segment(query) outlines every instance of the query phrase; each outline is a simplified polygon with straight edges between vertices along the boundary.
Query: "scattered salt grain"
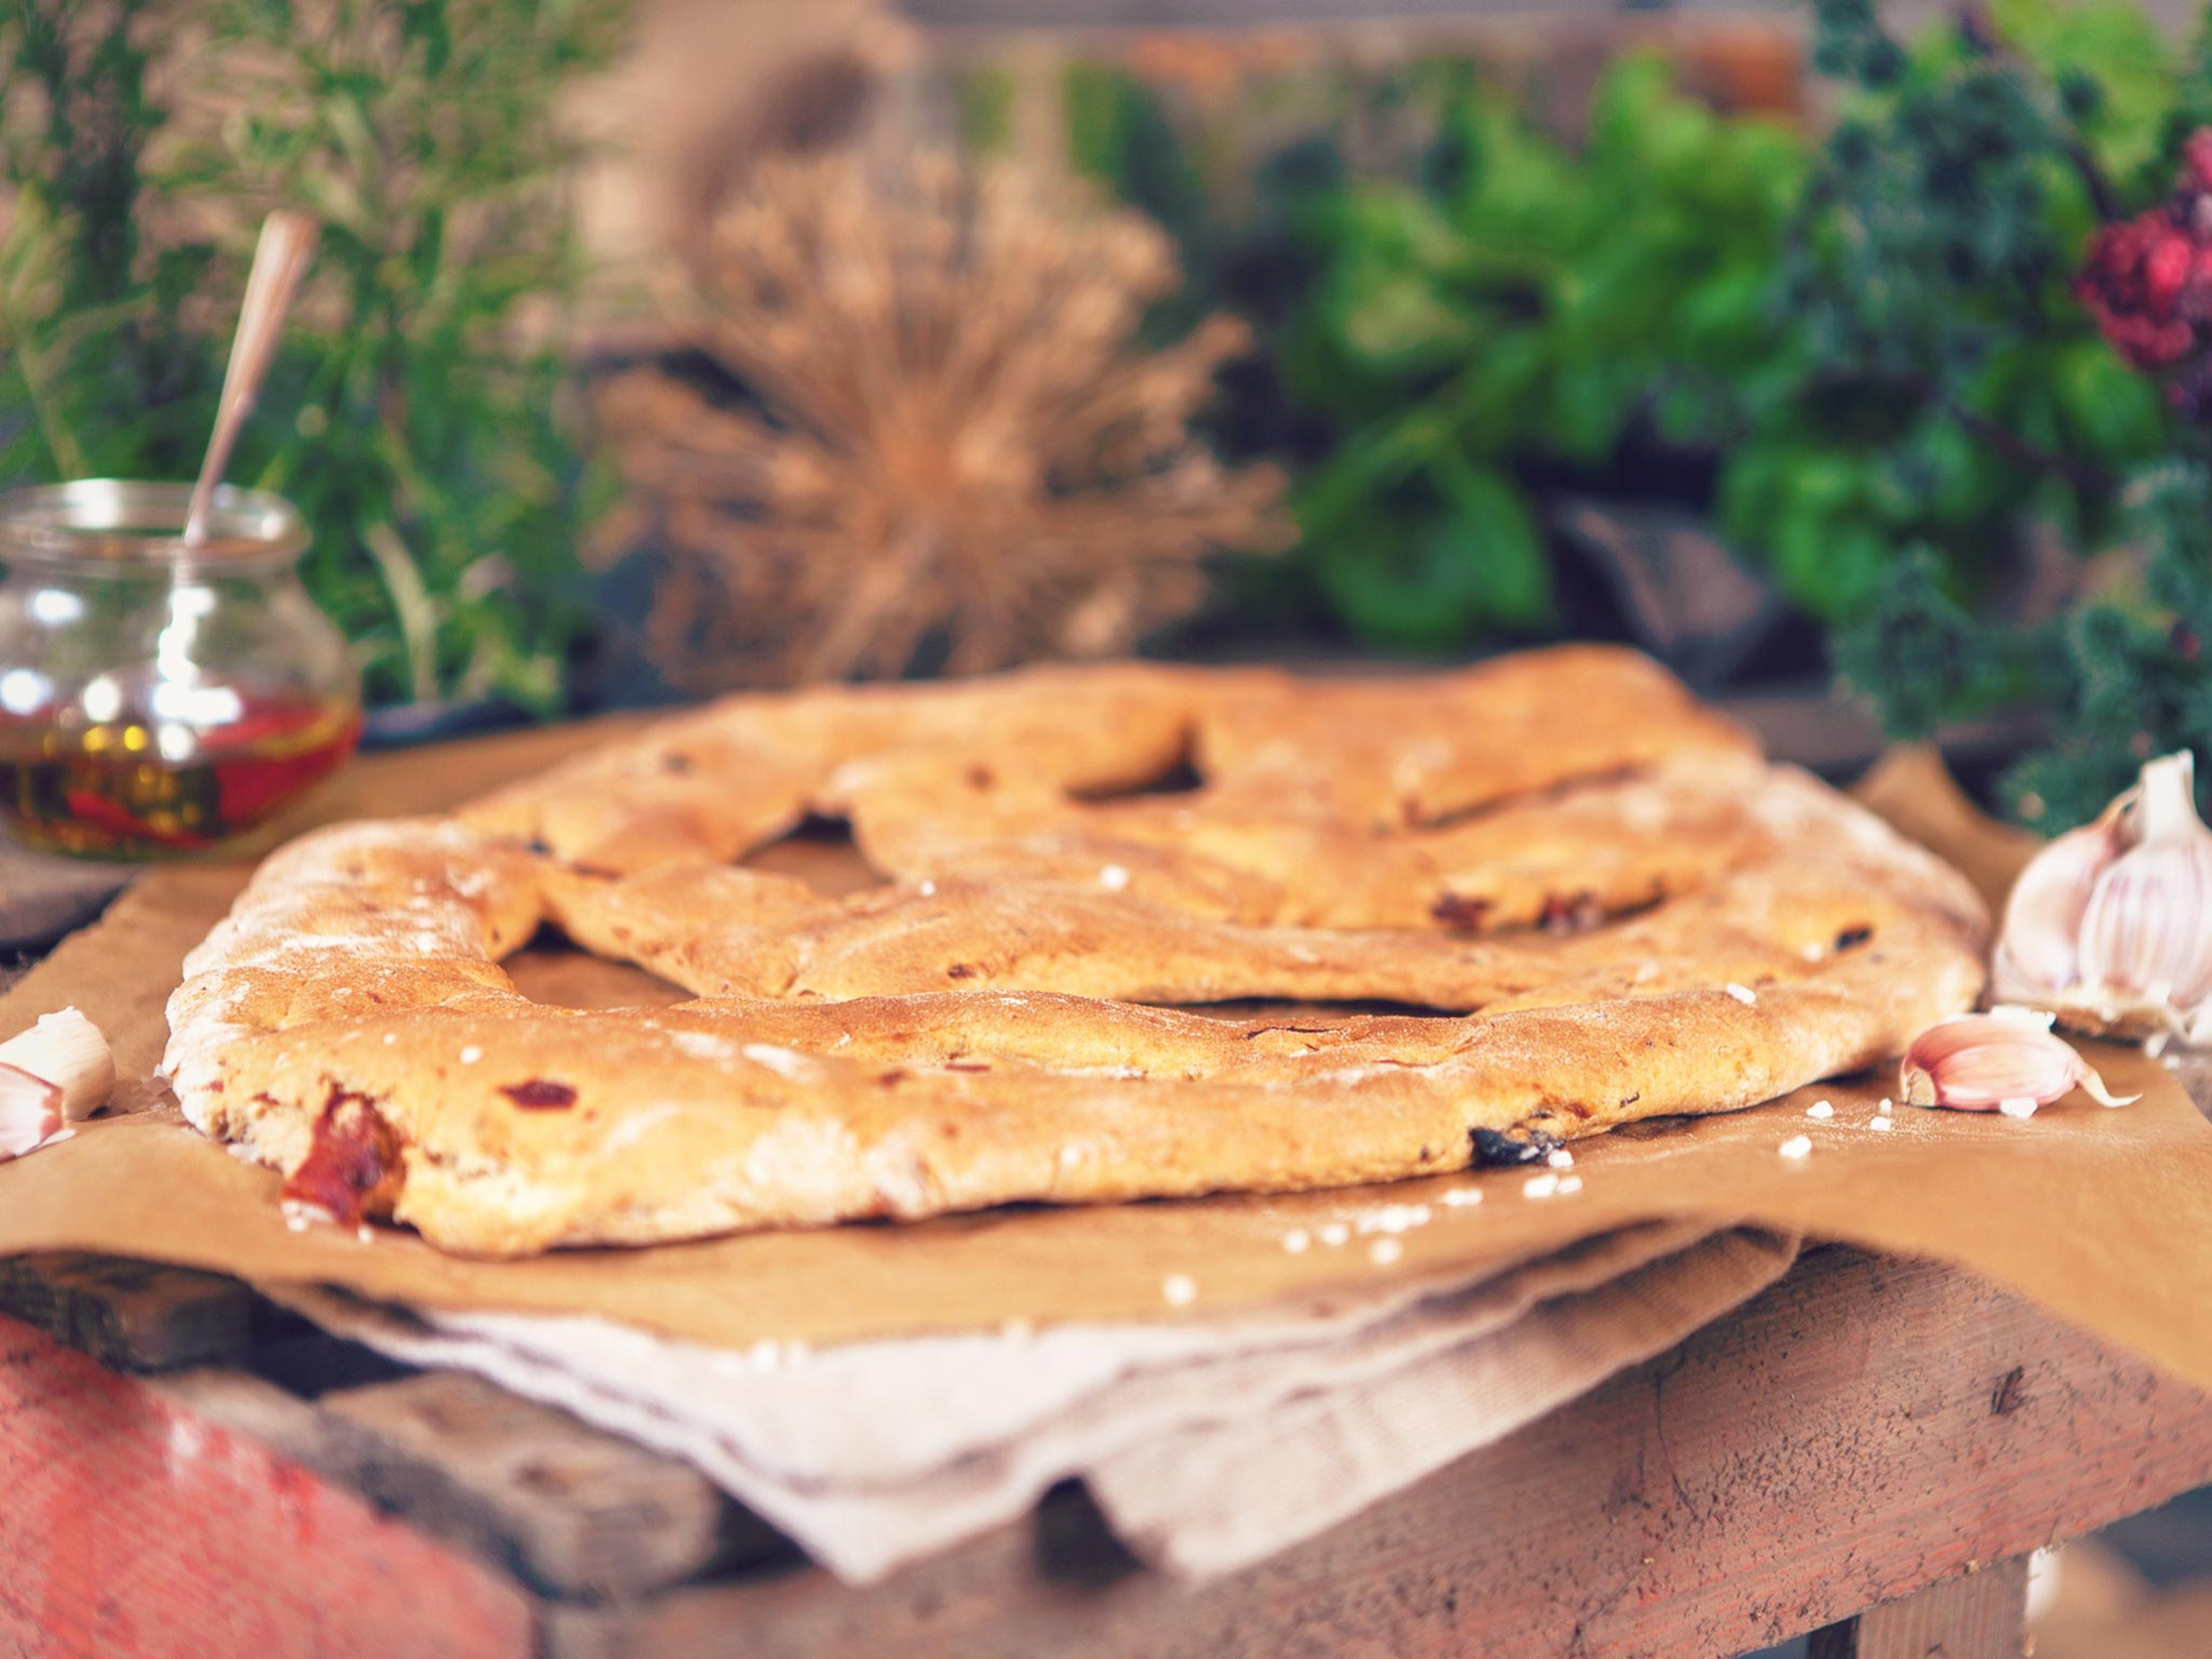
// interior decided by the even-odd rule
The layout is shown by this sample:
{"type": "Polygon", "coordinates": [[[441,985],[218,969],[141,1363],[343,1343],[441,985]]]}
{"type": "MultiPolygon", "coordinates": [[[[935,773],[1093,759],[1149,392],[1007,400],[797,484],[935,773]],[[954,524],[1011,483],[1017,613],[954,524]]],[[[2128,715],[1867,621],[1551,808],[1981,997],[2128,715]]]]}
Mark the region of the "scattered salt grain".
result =
{"type": "Polygon", "coordinates": [[[1400,1239],[1391,1237],[1376,1238],[1370,1246],[1370,1259],[1376,1265],[1389,1265],[1398,1261],[1403,1255],[1403,1244],[1400,1239]]]}
{"type": "Polygon", "coordinates": [[[1121,891],[1128,886],[1131,874],[1126,867],[1117,865],[1109,865],[1100,871],[1098,878],[1100,885],[1109,891],[1121,891]]]}
{"type": "Polygon", "coordinates": [[[1832,1118],[1834,1112],[1832,1103],[1826,1099],[1815,1103],[1807,1109],[1806,1115],[1810,1118],[1825,1121],[1832,1118]]]}
{"type": "Polygon", "coordinates": [[[358,1243],[365,1245],[374,1243],[374,1234],[373,1229],[365,1224],[357,1227],[356,1236],[358,1243]]]}
{"type": "Polygon", "coordinates": [[[2021,1120],[2032,1118],[2038,1109],[2039,1102],[2031,1097],[2002,1100],[1998,1109],[2002,1115],[2008,1118],[2021,1120]]]}
{"type": "Polygon", "coordinates": [[[922,897],[933,896],[937,891],[937,885],[933,880],[925,880],[920,884],[917,891],[922,897]]]}
{"type": "Polygon", "coordinates": [[[1447,1206],[1462,1207],[1480,1205],[1483,1200],[1483,1192],[1480,1188],[1467,1187],[1450,1189],[1443,1194],[1443,1201],[1447,1206]]]}
{"type": "Polygon", "coordinates": [[[1310,1235],[1304,1229],[1294,1229],[1282,1236],[1282,1244],[1286,1252],[1296,1255],[1303,1253],[1310,1248],[1311,1242],[1310,1235]]]}
{"type": "Polygon", "coordinates": [[[384,1044],[390,1045],[396,1043],[397,1040],[396,1033],[386,1032],[383,1036],[381,1040],[384,1044]]]}
{"type": "Polygon", "coordinates": [[[1731,981],[1723,988],[1727,994],[1746,1006],[1754,1005],[1757,1000],[1755,993],[1741,984],[1731,981]]]}
{"type": "Polygon", "coordinates": [[[1572,1168],[1575,1161],[1572,1153],[1565,1148],[1557,1148],[1547,1154],[1546,1162],[1550,1168],[1562,1170],[1572,1168]]]}
{"type": "Polygon", "coordinates": [[[1522,1189],[1525,1197],[1531,1199],[1548,1199],[1559,1191],[1562,1177],[1554,1172],[1529,1176],[1524,1181],[1522,1189]]]}
{"type": "Polygon", "coordinates": [[[1331,1223],[1320,1229],[1318,1237],[1324,1245],[1336,1247],[1343,1245],[1350,1237],[1350,1231],[1347,1226],[1341,1223],[1331,1223]]]}
{"type": "Polygon", "coordinates": [[[1884,1097],[1880,1101],[1878,1109],[1881,1113],[1887,1115],[1892,1111],[1893,1105],[1893,1101],[1887,1097],[1884,1097]]]}
{"type": "Polygon", "coordinates": [[[1801,955],[1803,959],[1808,962],[1820,961],[1825,953],[1824,948],[1819,942],[1812,942],[1802,947],[1801,955]]]}
{"type": "Polygon", "coordinates": [[[1073,1169],[1081,1164],[1085,1156],[1084,1149],[1080,1145],[1071,1143],[1061,1146],[1058,1154],[1058,1162],[1062,1169],[1073,1169]]]}
{"type": "Polygon", "coordinates": [[[425,931],[417,934],[416,943],[418,952],[427,955],[438,953],[441,942],[437,933],[425,931]]]}
{"type": "Polygon", "coordinates": [[[1873,1131],[1887,1133],[1892,1129],[1892,1120],[1887,1115],[1877,1115],[1870,1120],[1869,1127],[1873,1131]]]}
{"type": "Polygon", "coordinates": [[[1561,1178],[1557,1190],[1560,1195],[1568,1195],[1581,1191],[1583,1187],[1583,1178],[1577,1175],[1568,1175],[1561,1178]]]}
{"type": "Polygon", "coordinates": [[[1178,1307],[1188,1306],[1194,1301],[1198,1293],[1198,1287],[1194,1280],[1186,1274],[1176,1273],[1166,1276],[1162,1284],[1162,1295],[1170,1305],[1178,1307]]]}
{"type": "Polygon", "coordinates": [[[1391,1205],[1364,1212],[1356,1218],[1356,1231],[1360,1233],[1399,1233],[1425,1224],[1431,1219],[1431,1212],[1426,1205],[1391,1205]]]}
{"type": "Polygon", "coordinates": [[[483,1050],[477,1046],[471,1045],[463,1048],[459,1052],[459,1063],[465,1066],[477,1063],[483,1058],[483,1050]]]}
{"type": "Polygon", "coordinates": [[[1778,1149],[1780,1155],[1786,1159],[1801,1159],[1808,1156],[1813,1148],[1809,1137],[1802,1134],[1791,1138],[1782,1143],[1778,1149]]]}

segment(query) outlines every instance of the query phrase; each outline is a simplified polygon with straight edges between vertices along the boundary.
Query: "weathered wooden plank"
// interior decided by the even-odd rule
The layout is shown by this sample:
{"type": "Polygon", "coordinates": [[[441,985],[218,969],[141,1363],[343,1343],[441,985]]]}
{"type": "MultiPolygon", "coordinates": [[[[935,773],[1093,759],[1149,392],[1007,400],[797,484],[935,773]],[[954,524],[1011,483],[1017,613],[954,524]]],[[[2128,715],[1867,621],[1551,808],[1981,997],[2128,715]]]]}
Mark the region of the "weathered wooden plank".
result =
{"type": "Polygon", "coordinates": [[[424,1537],[264,1447],[186,1411],[142,1381],[115,1374],[21,1322],[0,1318],[0,1653],[48,1659],[201,1659],[217,1655],[265,1659],[521,1659],[533,1652],[532,1604],[514,1585],[478,1562],[424,1537]]]}
{"type": "Polygon", "coordinates": [[[111,1368],[158,1371],[244,1353],[266,1332],[265,1306],[240,1282],[213,1273],[105,1256],[70,1253],[0,1259],[0,1313],[45,1331],[111,1368]]]}
{"type": "Polygon", "coordinates": [[[319,1402],[329,1434],[342,1437],[349,1479],[359,1489],[421,1528],[462,1544],[555,1595],[592,1597],[641,1594],[696,1575],[725,1554],[729,1505],[712,1483],[689,1465],[587,1426],[566,1412],[516,1396],[472,1374],[447,1370],[327,1395],[319,1402]]]}
{"type": "Polygon", "coordinates": [[[2212,1476],[2212,1401],[2100,1346],[2012,1297],[1951,1270],[1826,1250],[1745,1310],[1500,1445],[1474,1455],[1358,1517],[1237,1577],[1193,1588],[1144,1570],[1099,1574],[1041,1565],[1036,1534],[1013,1528],[866,1589],[843,1589],[820,1573],[676,1590],[644,1607],[550,1610],[547,1650],[562,1659],[763,1658],[898,1651],[902,1657],[1145,1655],[1166,1659],[1576,1656],[1576,1659],[1662,1659],[1735,1654],[1806,1631],[2148,1506],[2212,1476]]]}
{"type": "Polygon", "coordinates": [[[311,1401],[258,1376],[233,1367],[211,1365],[147,1378],[147,1387],[172,1408],[242,1437],[284,1459],[352,1487],[357,1450],[350,1435],[331,1433],[332,1420],[311,1401]]]}
{"type": "Polygon", "coordinates": [[[462,1373],[390,1376],[396,1366],[325,1336],[222,1276],[72,1254],[0,1261],[0,1309],[112,1367],[164,1372],[163,1396],[362,1493],[428,1534],[464,1545],[486,1562],[554,1596],[638,1595],[720,1565],[795,1559],[788,1541],[727,1500],[696,1470],[462,1373]]]}
{"type": "Polygon", "coordinates": [[[2028,1561],[2019,1556],[1988,1568],[1975,1570],[1866,1611],[1856,1619],[1813,1632],[1807,1659],[2022,1659],[2028,1561]]]}

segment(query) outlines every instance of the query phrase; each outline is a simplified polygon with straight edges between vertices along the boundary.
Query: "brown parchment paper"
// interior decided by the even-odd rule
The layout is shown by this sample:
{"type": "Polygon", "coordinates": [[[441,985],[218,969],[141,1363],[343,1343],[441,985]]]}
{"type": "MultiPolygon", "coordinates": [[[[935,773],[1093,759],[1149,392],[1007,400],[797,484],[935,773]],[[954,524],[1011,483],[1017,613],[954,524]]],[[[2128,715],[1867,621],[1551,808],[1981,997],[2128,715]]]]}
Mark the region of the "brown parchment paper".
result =
{"type": "MultiPolygon", "coordinates": [[[[0,1000],[0,1038],[64,1003],[82,1006],[115,1041],[128,1111],[0,1169],[0,1254],[79,1249],[208,1267],[263,1283],[328,1282],[362,1296],[423,1306],[592,1314],[707,1344],[741,1346],[762,1338],[834,1341],[1048,1321],[1190,1318],[1286,1298],[1312,1303],[1392,1280],[1474,1277],[1632,1223],[1675,1217],[1747,1223],[1963,1264],[2194,1381],[2212,1388],[2212,1131],[2162,1066],[2129,1048],[2087,1049],[2117,1091],[2144,1091],[2137,1105],[2108,1111],[2078,1096],[2028,1121],[1897,1108],[1887,1134],[1867,1127],[1889,1078],[1827,1085],[1740,1115],[1637,1126],[1575,1147],[1581,1192],[1547,1198],[1525,1195],[1529,1170],[1493,1170],[1346,1192],[1054,1210],[1007,1210],[908,1226],[866,1224],[624,1251],[576,1251],[514,1264],[443,1257],[404,1231],[286,1228],[272,1173],[240,1163],[186,1128],[149,1079],[164,1039],[161,1010],[185,953],[222,912],[247,873],[241,866],[208,866],[152,872],[0,1000]],[[1380,1206],[1429,1204],[1431,1220],[1397,1234],[1403,1255],[1377,1264],[1358,1219],[1380,1206]],[[1199,1295],[1179,1310],[1162,1296],[1168,1276],[1188,1275],[1199,1295]],[[1786,1160],[1778,1148],[1799,1133],[1812,1139],[1809,1157],[1786,1160]],[[1295,1254],[1282,1241],[1295,1228],[1317,1241],[1295,1254]],[[1318,1242],[1332,1222],[1346,1223],[1348,1243],[1318,1242]],[[1480,1204],[1443,1202],[1453,1189],[1480,1189],[1480,1204]],[[1832,1119],[1808,1119],[1808,1104],[1832,1100],[1832,1119]]],[[[313,817],[438,808],[541,764],[586,738],[574,730],[468,744],[361,763],[313,817]]],[[[1952,854],[1990,891],[2000,891],[2031,843],[1980,821],[1923,756],[1891,761],[1862,786],[1881,811],[1952,854]]],[[[675,994],[634,969],[535,956],[514,964],[518,983],[546,1000],[601,1005],[675,994]]]]}

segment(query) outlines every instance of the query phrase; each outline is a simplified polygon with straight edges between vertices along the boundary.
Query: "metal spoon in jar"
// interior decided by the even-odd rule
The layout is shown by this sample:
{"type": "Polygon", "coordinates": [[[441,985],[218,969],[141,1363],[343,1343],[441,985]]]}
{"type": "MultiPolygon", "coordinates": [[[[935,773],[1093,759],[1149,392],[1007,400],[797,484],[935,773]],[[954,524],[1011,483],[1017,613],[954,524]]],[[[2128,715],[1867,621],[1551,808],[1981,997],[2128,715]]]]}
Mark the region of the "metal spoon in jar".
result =
{"type": "Polygon", "coordinates": [[[206,539],[208,514],[246,417],[256,401],[261,383],[272,361],[291,300],[317,242],[319,230],[314,221],[300,213],[279,210],[268,215],[260,234],[229,356],[210,442],[191,495],[182,539],[190,546],[206,539]]]}

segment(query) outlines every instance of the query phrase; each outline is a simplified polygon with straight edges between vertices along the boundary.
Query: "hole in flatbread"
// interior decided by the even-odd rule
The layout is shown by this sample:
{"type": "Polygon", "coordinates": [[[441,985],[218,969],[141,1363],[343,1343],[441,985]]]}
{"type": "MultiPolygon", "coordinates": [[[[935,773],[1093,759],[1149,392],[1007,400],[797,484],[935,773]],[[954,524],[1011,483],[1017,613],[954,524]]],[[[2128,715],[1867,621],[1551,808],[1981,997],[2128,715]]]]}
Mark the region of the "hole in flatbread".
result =
{"type": "Polygon", "coordinates": [[[1465,1014],[1436,1007],[1379,1000],[1352,1000],[1333,1001],[1302,1001],[1275,999],[1243,999],[1206,1004],[1161,1005],[1176,1007],[1181,1012],[1232,1021],[1272,1020],[1292,1030],[1302,1025],[1318,1030],[1331,1029],[1371,1017],[1426,1018],[1464,1024],[1465,1014]]]}
{"type": "Polygon", "coordinates": [[[1204,787],[1206,781],[1187,752],[1165,770],[1147,781],[1134,786],[1070,791],[1073,799],[1094,803],[1099,802],[1192,793],[1204,787]]]}
{"type": "Polygon", "coordinates": [[[738,861],[743,866],[787,876],[803,882],[825,897],[836,897],[886,884],[888,878],[866,861],[855,843],[848,822],[842,818],[810,814],[782,838],[757,848],[738,861]]]}
{"type": "Polygon", "coordinates": [[[596,1010],[635,1007],[664,1007],[692,1000],[692,994],[635,965],[604,959],[576,948],[558,928],[547,925],[501,963],[520,994],[539,1004],[568,1008],[596,1010]]]}

